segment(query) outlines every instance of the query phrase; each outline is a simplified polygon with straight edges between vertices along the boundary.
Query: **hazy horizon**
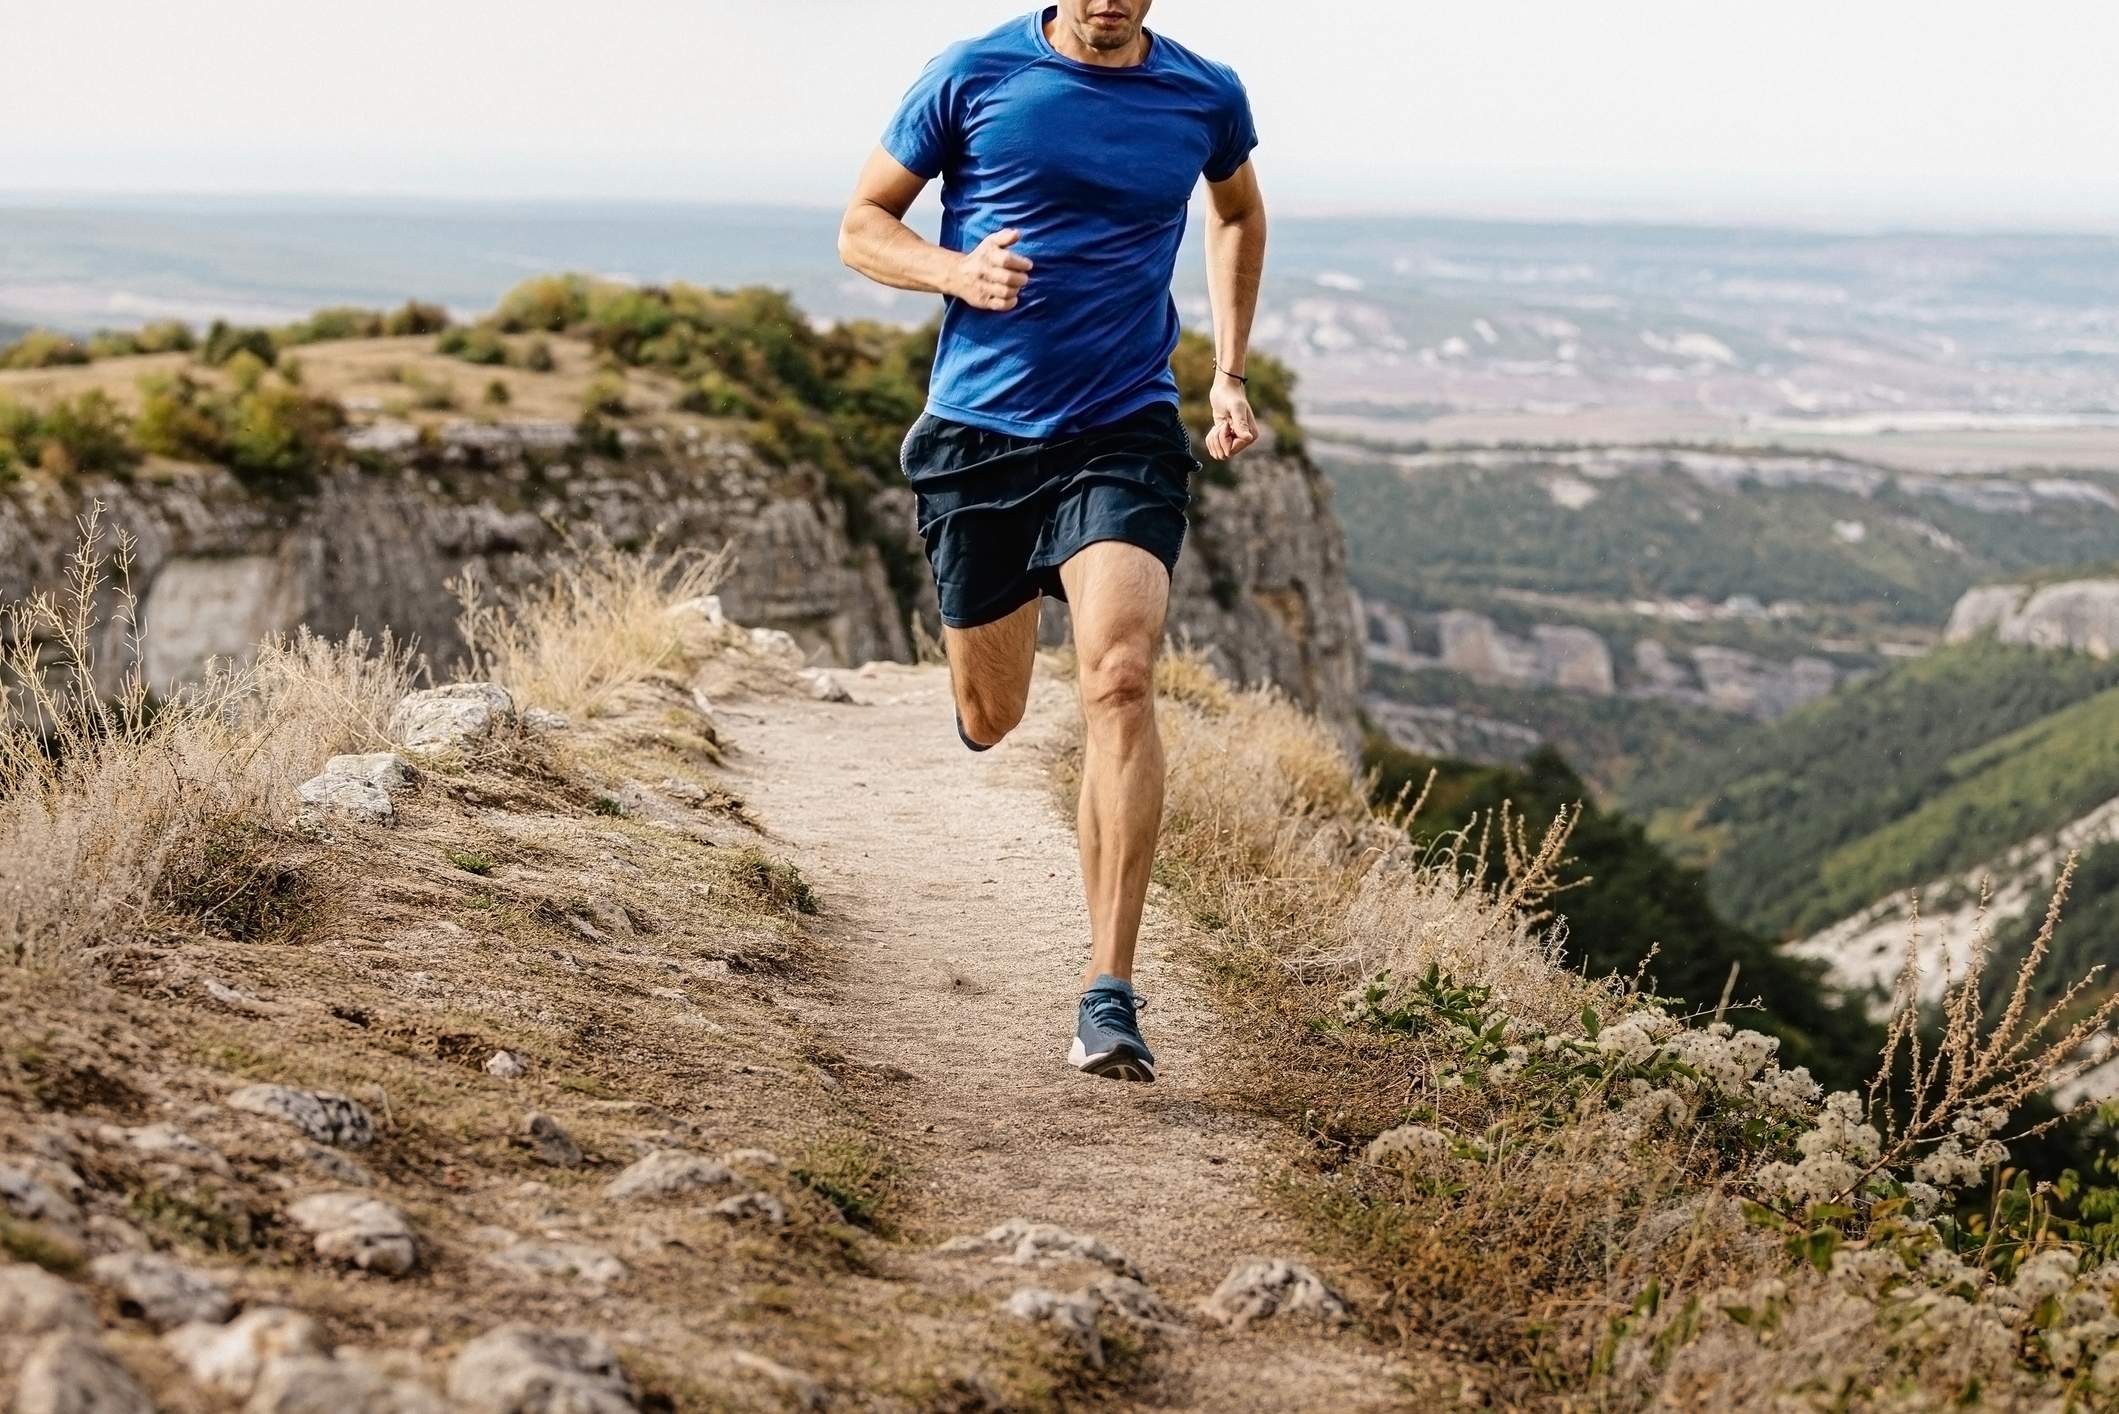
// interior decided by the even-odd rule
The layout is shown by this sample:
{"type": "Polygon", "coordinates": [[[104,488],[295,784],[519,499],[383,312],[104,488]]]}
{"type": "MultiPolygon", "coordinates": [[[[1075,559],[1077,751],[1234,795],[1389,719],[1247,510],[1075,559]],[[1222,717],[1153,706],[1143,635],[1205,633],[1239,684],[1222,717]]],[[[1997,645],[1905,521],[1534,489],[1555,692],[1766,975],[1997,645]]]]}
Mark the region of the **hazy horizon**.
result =
{"type": "MultiPolygon", "coordinates": [[[[1157,0],[1150,27],[1238,69],[1251,91],[1263,138],[1257,162],[1277,210],[1312,214],[1850,229],[2119,231],[2119,183],[2108,178],[2119,125],[2105,70],[2119,43],[2119,6],[2058,0],[1998,24],[1972,0],[1842,6],[1816,0],[1716,11],[1660,0],[1600,11],[1549,3],[1416,10],[1369,0],[1311,9],[1292,21],[1263,0],[1157,0]]],[[[124,0],[87,0],[10,17],[17,53],[42,55],[0,97],[0,178],[14,203],[180,196],[616,202],[822,207],[837,203],[900,93],[933,52],[1032,8],[1012,0],[935,0],[913,7],[840,0],[672,7],[649,0],[608,0],[588,27],[561,0],[522,0],[500,25],[485,8],[380,0],[357,11],[228,0],[207,13],[124,0]]]]}

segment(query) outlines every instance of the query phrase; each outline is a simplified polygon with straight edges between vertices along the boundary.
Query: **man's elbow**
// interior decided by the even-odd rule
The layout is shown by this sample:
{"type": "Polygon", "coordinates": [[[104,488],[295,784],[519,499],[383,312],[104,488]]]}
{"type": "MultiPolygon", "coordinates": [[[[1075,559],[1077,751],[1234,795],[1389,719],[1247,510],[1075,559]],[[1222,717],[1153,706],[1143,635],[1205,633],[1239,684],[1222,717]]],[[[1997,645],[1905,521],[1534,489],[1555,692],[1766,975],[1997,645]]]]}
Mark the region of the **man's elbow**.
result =
{"type": "Polygon", "coordinates": [[[858,269],[857,258],[858,241],[857,234],[857,206],[850,206],[843,216],[837,235],[837,251],[842,264],[851,269],[858,269]]]}

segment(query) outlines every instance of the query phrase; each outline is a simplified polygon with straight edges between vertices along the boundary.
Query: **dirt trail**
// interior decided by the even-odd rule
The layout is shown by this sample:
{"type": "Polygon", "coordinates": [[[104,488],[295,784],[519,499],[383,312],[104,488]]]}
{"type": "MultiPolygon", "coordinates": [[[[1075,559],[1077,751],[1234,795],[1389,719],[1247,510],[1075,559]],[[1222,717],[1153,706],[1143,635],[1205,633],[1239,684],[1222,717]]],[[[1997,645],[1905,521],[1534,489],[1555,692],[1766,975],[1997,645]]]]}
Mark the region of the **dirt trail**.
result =
{"type": "MultiPolygon", "coordinates": [[[[1162,1078],[1152,1087],[1091,1080],[1064,1065],[1088,934],[1070,826],[1054,803],[1046,775],[1053,743],[1074,712],[1071,686],[1042,672],[1024,729],[994,752],[974,757],[954,739],[944,671],[879,665],[845,677],[861,705],[777,702],[761,713],[733,704],[717,713],[739,754],[733,764],[752,807],[815,883],[846,968],[843,985],[807,1018],[828,1042],[858,1064],[910,1073],[878,1103],[924,1188],[913,1217],[938,1239],[1025,1216],[1102,1238],[1130,1256],[1166,1302],[1190,1310],[1245,1256],[1301,1257],[1300,1239],[1263,1209],[1257,1184],[1283,1134],[1216,1098],[1219,1037],[1207,1006],[1159,954],[1176,922],[1151,910],[1137,982],[1162,1078]]],[[[1358,1409],[1402,1406],[1404,1395],[1382,1356],[1353,1333],[1325,1336],[1270,1321],[1238,1336],[1208,1330],[1174,1343],[1148,1392],[1161,1408],[1358,1409]]],[[[1041,1275],[978,1260],[954,1264],[999,1300],[1018,1285],[1045,1284],[1041,1275]]]]}

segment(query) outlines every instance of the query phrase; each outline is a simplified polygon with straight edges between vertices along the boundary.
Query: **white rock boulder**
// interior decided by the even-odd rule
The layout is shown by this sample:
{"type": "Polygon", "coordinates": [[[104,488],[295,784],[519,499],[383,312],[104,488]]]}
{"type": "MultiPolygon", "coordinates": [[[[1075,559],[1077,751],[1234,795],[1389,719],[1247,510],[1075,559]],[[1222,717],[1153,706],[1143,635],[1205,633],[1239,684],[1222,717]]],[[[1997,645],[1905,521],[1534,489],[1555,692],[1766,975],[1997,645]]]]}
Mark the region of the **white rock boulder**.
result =
{"type": "Polygon", "coordinates": [[[393,795],[411,786],[415,774],[403,757],[393,752],[339,755],[329,759],[321,773],[298,786],[297,796],[308,812],[370,823],[387,823],[395,817],[393,795]]]}
{"type": "Polygon", "coordinates": [[[398,703],[388,721],[389,736],[408,750],[425,753],[442,751],[482,742],[514,714],[513,699],[504,687],[488,682],[450,684],[409,694],[398,703]]]}
{"type": "Polygon", "coordinates": [[[398,1276],[410,1271],[417,1259],[417,1245],[406,1215],[395,1206],[368,1194],[340,1192],[316,1195],[297,1202],[289,1210],[290,1219],[313,1236],[315,1250],[322,1258],[383,1275],[398,1276]]]}

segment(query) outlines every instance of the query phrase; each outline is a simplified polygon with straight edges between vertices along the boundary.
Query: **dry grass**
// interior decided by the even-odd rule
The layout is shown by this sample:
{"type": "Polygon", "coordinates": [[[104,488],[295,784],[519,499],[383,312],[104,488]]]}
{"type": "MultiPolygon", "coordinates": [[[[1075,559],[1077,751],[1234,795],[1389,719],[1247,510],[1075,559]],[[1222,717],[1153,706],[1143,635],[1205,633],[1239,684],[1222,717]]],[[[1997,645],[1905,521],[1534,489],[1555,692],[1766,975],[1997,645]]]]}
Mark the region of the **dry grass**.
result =
{"type": "Polygon", "coordinates": [[[688,617],[679,607],[713,592],[733,565],[728,548],[712,553],[688,548],[662,553],[625,551],[596,535],[569,539],[565,553],[536,588],[509,604],[490,603],[479,580],[470,574],[452,584],[462,606],[458,624],[476,674],[504,684],[523,705],[543,706],[587,718],[606,713],[632,688],[664,673],[685,654],[688,617]]]}
{"type": "Polygon", "coordinates": [[[1309,1157],[1274,1185],[1280,1198],[1366,1287],[1372,1325],[1456,1369],[1454,1397],[1516,1408],[1924,1408],[1964,1400],[1997,1408],[2089,1408],[2119,1390],[2119,1353],[2092,1367],[2118,1330],[2119,1267],[2059,1279],[2038,1264],[2076,1262],[2048,1196],[2031,1191],[1968,1225],[1950,1216],[1949,1194],[1977,1186],[2001,1159],[2000,1109],[2068,1074],[2097,1026],[2012,1005],[1997,1026],[1982,1024],[1978,967],[1952,989],[1940,1049],[1925,1052],[1909,1011],[1892,1033],[1893,1081],[1821,1109],[1807,1075],[1777,1071],[1765,1037],[1682,1024],[1625,978],[1589,978],[1565,968],[1555,878],[1568,826],[1532,841],[1508,818],[1423,850],[1400,817],[1371,813],[1362,780],[1318,724],[1273,693],[1233,691],[1193,658],[1166,660],[1157,684],[1172,766],[1158,878],[1202,926],[1194,956],[1247,1035],[1249,1098],[1303,1126],[1309,1157]],[[1507,883],[1485,884],[1489,851],[1502,856],[1507,883]]]}
{"type": "Polygon", "coordinates": [[[127,580],[131,548],[122,535],[108,543],[97,513],[85,520],[67,581],[58,591],[0,608],[0,857],[9,863],[0,893],[0,929],[17,963],[45,963],[91,956],[117,942],[190,926],[200,911],[243,918],[288,890],[285,874],[265,866],[271,836],[293,813],[295,787],[333,753],[382,748],[386,713],[418,675],[411,656],[388,638],[327,643],[307,635],[267,641],[248,669],[221,668],[171,702],[155,702],[134,662],[113,667],[99,661],[98,644],[114,634],[128,651],[136,648],[135,607],[127,580]]]}

